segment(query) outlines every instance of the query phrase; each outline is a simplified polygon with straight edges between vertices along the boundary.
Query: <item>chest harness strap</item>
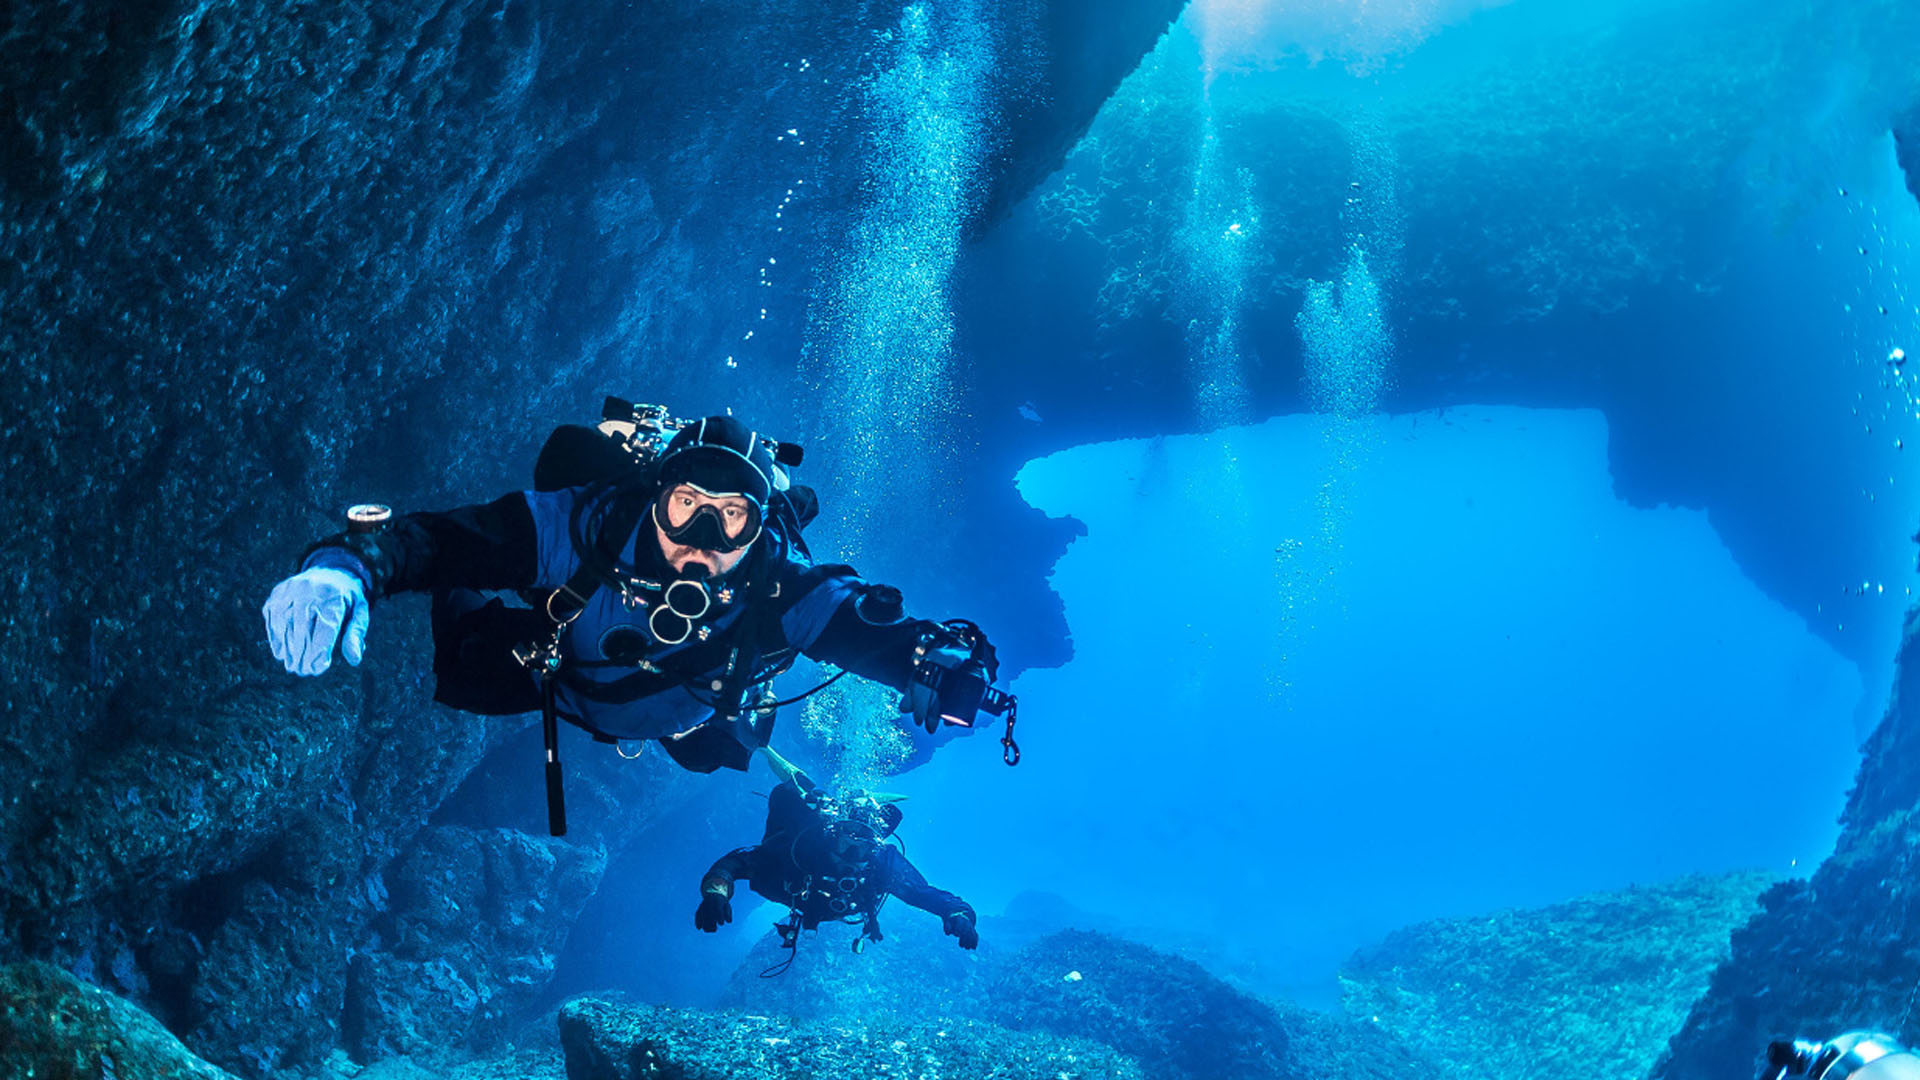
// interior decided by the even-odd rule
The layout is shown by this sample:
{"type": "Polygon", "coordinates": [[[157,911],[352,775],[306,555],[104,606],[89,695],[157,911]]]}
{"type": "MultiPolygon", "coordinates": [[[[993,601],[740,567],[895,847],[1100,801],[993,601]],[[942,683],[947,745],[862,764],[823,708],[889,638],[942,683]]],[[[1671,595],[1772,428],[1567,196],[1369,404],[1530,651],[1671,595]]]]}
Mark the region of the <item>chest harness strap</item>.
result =
{"type": "MultiPolygon", "coordinates": [[[[555,625],[551,637],[513,649],[514,658],[536,676],[540,688],[549,834],[563,837],[567,831],[561,764],[558,753],[558,713],[556,701],[556,681],[563,667],[562,643],[567,629],[584,609],[589,595],[602,584],[602,575],[594,565],[598,560],[581,555],[581,565],[565,584],[547,596],[544,609],[555,625]]],[[[617,500],[607,514],[600,537],[613,536],[619,548],[633,534],[646,503],[638,499],[617,500]]]]}

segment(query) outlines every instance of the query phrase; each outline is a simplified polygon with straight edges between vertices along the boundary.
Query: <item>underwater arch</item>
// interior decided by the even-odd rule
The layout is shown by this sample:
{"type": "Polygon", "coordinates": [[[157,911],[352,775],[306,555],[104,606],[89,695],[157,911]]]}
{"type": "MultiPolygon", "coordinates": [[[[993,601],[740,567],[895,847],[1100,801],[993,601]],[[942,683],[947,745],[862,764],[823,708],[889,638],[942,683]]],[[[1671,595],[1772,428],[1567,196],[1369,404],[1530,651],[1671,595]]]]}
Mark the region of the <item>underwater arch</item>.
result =
{"type": "Polygon", "coordinates": [[[953,754],[902,780],[930,872],[964,873],[987,908],[1039,888],[1156,943],[1193,945],[1202,935],[1258,972],[1261,987],[1319,999],[1345,955],[1397,926],[1705,872],[1757,868],[1788,874],[1827,855],[1856,753],[1845,723],[1863,690],[1855,667],[1743,574],[1700,510],[1630,507],[1613,493],[1603,416],[1590,410],[1469,407],[1345,421],[1302,413],[1227,431],[1077,446],[1028,464],[1019,489],[1035,507],[1086,526],[1052,571],[1075,646],[1071,662],[1020,676],[1027,760],[1013,776],[983,755],[953,754]],[[1318,488],[1330,476],[1339,482],[1339,517],[1329,526],[1318,488]],[[1336,444],[1324,436],[1331,423],[1359,426],[1336,444]]]}

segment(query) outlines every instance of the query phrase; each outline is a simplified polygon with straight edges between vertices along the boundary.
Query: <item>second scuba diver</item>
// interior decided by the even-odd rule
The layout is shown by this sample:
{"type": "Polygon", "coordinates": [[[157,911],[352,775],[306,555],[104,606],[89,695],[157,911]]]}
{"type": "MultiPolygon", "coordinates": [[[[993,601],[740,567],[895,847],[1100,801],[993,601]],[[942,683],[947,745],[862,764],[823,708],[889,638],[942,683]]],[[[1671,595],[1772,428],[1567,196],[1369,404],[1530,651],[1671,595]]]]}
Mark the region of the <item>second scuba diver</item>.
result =
{"type": "Polygon", "coordinates": [[[931,886],[898,849],[886,843],[902,817],[889,797],[861,793],[838,799],[817,789],[805,792],[797,781],[788,778],[771,792],[763,838],[758,845],[734,850],[716,861],[701,881],[701,899],[695,914],[696,928],[711,933],[731,920],[736,881],[745,879],[754,893],[790,909],[790,919],[776,927],[785,946],[793,949],[799,932],[834,920],[862,925],[856,948],[868,940],[882,940],[877,914],[890,896],[941,918],[943,930],[965,949],[976,949],[979,939],[975,910],[957,895],[931,886]]]}

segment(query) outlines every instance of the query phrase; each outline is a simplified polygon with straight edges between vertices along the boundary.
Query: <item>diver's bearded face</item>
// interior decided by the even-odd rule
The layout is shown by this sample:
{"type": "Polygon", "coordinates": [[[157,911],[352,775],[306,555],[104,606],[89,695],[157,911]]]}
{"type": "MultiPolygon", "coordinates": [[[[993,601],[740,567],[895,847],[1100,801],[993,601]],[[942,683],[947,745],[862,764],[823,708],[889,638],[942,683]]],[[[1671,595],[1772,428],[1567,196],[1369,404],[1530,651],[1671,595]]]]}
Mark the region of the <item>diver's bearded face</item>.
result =
{"type": "Polygon", "coordinates": [[[736,567],[751,548],[751,542],[732,551],[719,551],[677,542],[668,535],[664,525],[679,530],[690,522],[704,509],[711,515],[716,515],[728,539],[736,540],[758,525],[752,504],[742,496],[714,496],[690,484],[680,484],[669,491],[657,503],[653,522],[657,540],[665,560],[678,573],[684,575],[689,566],[699,564],[713,577],[724,576],[736,567]]]}

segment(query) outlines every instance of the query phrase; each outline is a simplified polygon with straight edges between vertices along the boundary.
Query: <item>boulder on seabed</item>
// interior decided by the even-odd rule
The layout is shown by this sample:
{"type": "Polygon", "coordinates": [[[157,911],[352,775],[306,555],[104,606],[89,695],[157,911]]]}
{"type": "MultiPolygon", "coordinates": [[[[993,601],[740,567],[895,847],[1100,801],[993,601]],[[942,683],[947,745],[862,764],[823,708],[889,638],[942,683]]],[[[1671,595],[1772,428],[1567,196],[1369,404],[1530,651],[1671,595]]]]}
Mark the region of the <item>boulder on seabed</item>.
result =
{"type": "Polygon", "coordinates": [[[1014,1032],[978,1021],[800,1021],[736,1013],[712,1013],[584,998],[567,1003],[558,1015],[569,1080],[732,1080],[749,1076],[761,1080],[867,1080],[879,1076],[929,1080],[940,1077],[994,1077],[998,1080],[1144,1080],[1145,1075],[1135,1063],[1110,1049],[1078,1038],[1014,1032]]]}
{"type": "Polygon", "coordinates": [[[65,971],[43,963],[29,962],[0,968],[0,1075],[15,1080],[233,1080],[233,1076],[192,1054],[152,1016],[126,1000],[84,982],[65,971]]]}

